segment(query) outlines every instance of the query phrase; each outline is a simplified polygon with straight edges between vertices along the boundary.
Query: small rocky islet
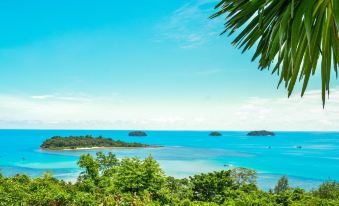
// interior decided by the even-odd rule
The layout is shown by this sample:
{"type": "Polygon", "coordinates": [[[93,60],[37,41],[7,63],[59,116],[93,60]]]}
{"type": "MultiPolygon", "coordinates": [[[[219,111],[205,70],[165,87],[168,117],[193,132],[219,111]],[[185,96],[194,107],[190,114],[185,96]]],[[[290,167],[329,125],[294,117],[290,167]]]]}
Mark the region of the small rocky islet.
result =
{"type": "Polygon", "coordinates": [[[209,136],[222,136],[222,134],[220,132],[214,131],[210,133],[209,136]]]}

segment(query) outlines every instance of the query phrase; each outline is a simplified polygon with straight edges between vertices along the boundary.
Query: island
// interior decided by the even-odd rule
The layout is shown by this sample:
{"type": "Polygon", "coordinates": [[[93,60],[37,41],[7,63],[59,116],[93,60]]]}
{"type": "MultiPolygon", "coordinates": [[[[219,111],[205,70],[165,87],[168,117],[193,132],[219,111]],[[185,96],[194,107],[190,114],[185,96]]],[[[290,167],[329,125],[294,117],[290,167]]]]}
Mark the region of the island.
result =
{"type": "Polygon", "coordinates": [[[145,132],[141,131],[132,131],[134,132],[129,132],[128,136],[147,136],[147,134],[145,132]]]}
{"type": "Polygon", "coordinates": [[[249,136],[275,136],[275,133],[269,131],[263,130],[259,130],[261,131],[252,131],[247,134],[249,136]]]}
{"type": "Polygon", "coordinates": [[[118,140],[113,140],[110,138],[105,138],[101,136],[97,137],[94,137],[90,135],[85,135],[87,136],[67,136],[69,137],[54,136],[46,140],[41,144],[40,148],[44,150],[70,150],[93,149],[116,148],[138,148],[155,147],[159,147],[140,143],[130,143],[118,140]]]}
{"type": "Polygon", "coordinates": [[[212,132],[208,135],[211,136],[221,136],[223,135],[219,132],[215,131],[213,132],[212,132]]]}

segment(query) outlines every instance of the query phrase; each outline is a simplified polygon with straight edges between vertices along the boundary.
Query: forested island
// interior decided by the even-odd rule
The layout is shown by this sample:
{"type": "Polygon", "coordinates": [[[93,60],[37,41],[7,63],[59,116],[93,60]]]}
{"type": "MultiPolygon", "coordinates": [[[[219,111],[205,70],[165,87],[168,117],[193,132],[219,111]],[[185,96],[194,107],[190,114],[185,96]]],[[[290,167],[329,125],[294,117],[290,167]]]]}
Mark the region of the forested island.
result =
{"type": "Polygon", "coordinates": [[[318,187],[311,191],[306,191],[301,188],[294,188],[289,186],[287,177],[282,177],[271,191],[263,191],[256,185],[256,171],[244,168],[238,168],[194,175],[187,178],[179,179],[165,175],[156,160],[150,157],[144,159],[130,158],[117,159],[115,154],[98,152],[95,157],[88,155],[81,155],[78,166],[83,170],[75,183],[69,183],[55,178],[49,173],[45,173],[44,177],[32,178],[24,174],[19,174],[12,177],[5,177],[0,173],[0,205],[25,205],[48,206],[78,206],[83,205],[94,206],[98,205],[109,206],[213,206],[314,206],[332,206],[339,205],[339,183],[332,181],[325,182],[318,187]]]}
{"type": "Polygon", "coordinates": [[[113,140],[110,138],[105,138],[101,136],[97,137],[94,137],[90,135],[85,135],[87,136],[70,136],[66,137],[56,136],[50,138],[44,141],[40,147],[44,150],[56,150],[79,149],[104,148],[123,147],[130,148],[134,148],[155,147],[150,145],[139,143],[134,143],[136,142],[131,143],[118,140],[113,140]]]}
{"type": "Polygon", "coordinates": [[[147,133],[142,131],[132,131],[134,132],[129,132],[128,136],[139,136],[140,137],[147,136],[147,133]]]}
{"type": "Polygon", "coordinates": [[[247,134],[249,136],[275,136],[275,133],[268,131],[264,130],[261,130],[257,131],[252,131],[247,134]]]}

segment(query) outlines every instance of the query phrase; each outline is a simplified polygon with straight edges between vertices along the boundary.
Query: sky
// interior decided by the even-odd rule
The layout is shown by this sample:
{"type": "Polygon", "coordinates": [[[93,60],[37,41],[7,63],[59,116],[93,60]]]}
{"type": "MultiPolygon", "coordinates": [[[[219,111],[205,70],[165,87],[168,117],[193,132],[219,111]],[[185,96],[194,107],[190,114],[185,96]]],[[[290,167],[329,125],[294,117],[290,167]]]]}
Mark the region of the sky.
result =
{"type": "Polygon", "coordinates": [[[278,78],[269,71],[258,71],[256,62],[251,62],[252,50],[243,54],[230,43],[235,36],[219,35],[223,29],[223,19],[207,19],[214,12],[215,0],[166,0],[158,1],[150,0],[128,1],[50,0],[2,0],[0,8],[0,59],[0,128],[45,129],[134,129],[157,130],[252,130],[257,129],[280,130],[339,130],[339,81],[333,78],[331,84],[331,94],[323,110],[320,94],[320,75],[316,74],[312,79],[305,97],[301,98],[298,87],[290,99],[283,87],[277,89],[278,78]]]}

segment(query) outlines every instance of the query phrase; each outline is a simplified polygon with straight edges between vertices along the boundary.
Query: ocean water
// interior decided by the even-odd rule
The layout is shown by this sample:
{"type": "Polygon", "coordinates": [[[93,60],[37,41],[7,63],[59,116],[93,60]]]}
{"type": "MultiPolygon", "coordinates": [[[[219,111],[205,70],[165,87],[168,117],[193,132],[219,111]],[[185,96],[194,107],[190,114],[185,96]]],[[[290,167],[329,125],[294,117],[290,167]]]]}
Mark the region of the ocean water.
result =
{"type": "Polygon", "coordinates": [[[99,135],[125,141],[162,145],[160,148],[122,149],[99,150],[105,152],[114,152],[119,159],[126,156],[143,158],[152,155],[160,164],[166,174],[180,178],[200,173],[237,167],[245,167],[257,170],[258,174],[258,183],[261,188],[266,190],[273,188],[279,178],[283,175],[288,175],[291,186],[299,186],[308,190],[317,186],[322,182],[328,180],[339,180],[339,133],[307,132],[277,132],[275,137],[248,137],[245,132],[220,132],[224,135],[220,137],[208,137],[209,132],[193,131],[147,131],[148,137],[128,137],[128,131],[70,130],[0,130],[0,167],[3,174],[9,176],[19,173],[28,174],[35,177],[40,176],[46,171],[52,172],[55,177],[69,181],[74,181],[81,170],[77,166],[76,162],[81,154],[88,153],[94,154],[98,151],[42,151],[38,148],[44,140],[56,135],[64,136],[73,135],[99,135]]]}

